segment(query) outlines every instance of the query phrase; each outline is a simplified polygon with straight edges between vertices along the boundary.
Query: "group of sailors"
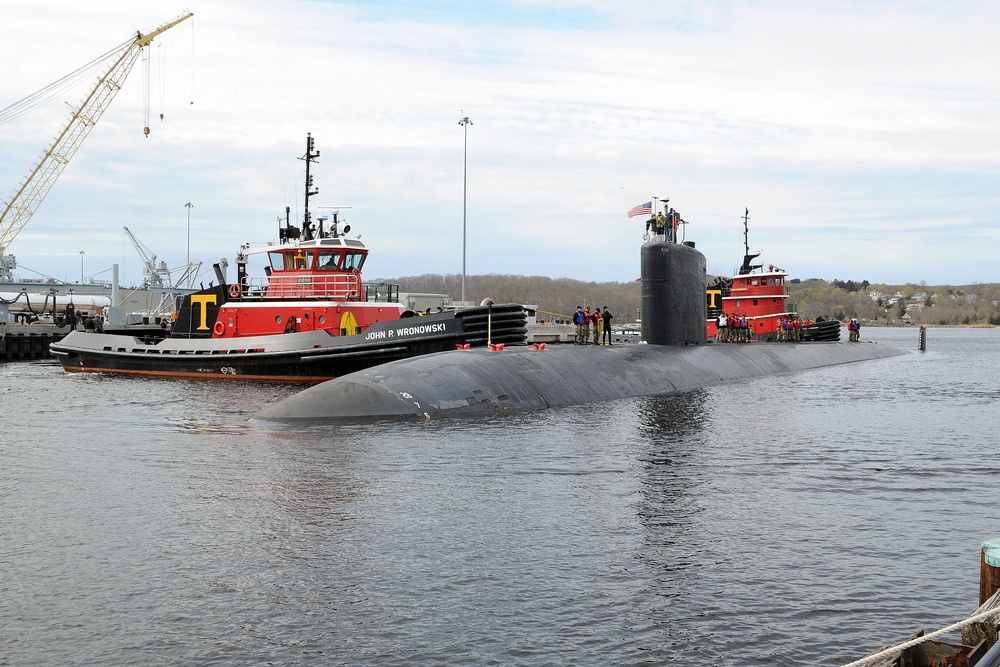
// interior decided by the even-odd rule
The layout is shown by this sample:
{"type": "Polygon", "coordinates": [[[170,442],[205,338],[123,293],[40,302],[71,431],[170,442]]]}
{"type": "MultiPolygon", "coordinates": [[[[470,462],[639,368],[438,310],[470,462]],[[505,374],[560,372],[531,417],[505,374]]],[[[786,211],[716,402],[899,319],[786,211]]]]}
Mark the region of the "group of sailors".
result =
{"type": "Polygon", "coordinates": [[[646,225],[647,236],[651,233],[655,235],[666,236],[667,242],[678,242],[677,238],[679,226],[686,223],[681,218],[680,214],[674,209],[665,207],[666,213],[658,212],[647,220],[646,225]]]}
{"type": "Polygon", "coordinates": [[[576,329],[575,344],[591,344],[591,328],[593,332],[592,344],[612,346],[611,331],[613,316],[606,305],[602,311],[595,307],[592,312],[590,308],[585,309],[579,305],[573,315],[573,320],[576,329]]]}
{"type": "Polygon", "coordinates": [[[853,318],[848,322],[847,327],[849,331],[849,341],[854,342],[860,342],[860,324],[857,319],[853,318]]]}
{"type": "Polygon", "coordinates": [[[748,342],[754,338],[754,333],[752,327],[752,323],[746,316],[728,315],[721,313],[717,319],[717,340],[720,342],[748,342]]]}
{"type": "MultiPolygon", "coordinates": [[[[779,318],[777,325],[776,339],[783,342],[794,341],[801,341],[801,329],[804,323],[796,316],[789,318],[779,318]]],[[[811,323],[807,320],[806,324],[811,323]]]]}
{"type": "MultiPolygon", "coordinates": [[[[717,330],[717,342],[749,342],[755,338],[752,321],[745,316],[721,314],[716,318],[717,330]]],[[[811,323],[808,319],[804,324],[798,316],[778,318],[776,334],[776,341],[788,342],[801,340],[802,327],[811,323]]]]}

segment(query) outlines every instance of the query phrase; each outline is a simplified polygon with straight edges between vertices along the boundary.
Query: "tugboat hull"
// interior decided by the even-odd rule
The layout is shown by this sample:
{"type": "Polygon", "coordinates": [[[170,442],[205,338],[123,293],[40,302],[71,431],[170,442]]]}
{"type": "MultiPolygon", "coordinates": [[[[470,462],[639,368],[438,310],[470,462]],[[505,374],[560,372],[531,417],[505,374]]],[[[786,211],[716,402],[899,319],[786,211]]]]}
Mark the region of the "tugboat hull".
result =
{"type": "Polygon", "coordinates": [[[526,313],[519,304],[471,308],[420,317],[406,318],[373,326],[363,333],[350,336],[336,336],[326,330],[234,338],[164,338],[153,340],[125,335],[73,332],[61,341],[50,346],[50,351],[68,372],[98,372],[153,377],[317,383],[387,362],[454,349],[458,346],[482,347],[488,344],[521,345],[526,344],[526,313]]]}

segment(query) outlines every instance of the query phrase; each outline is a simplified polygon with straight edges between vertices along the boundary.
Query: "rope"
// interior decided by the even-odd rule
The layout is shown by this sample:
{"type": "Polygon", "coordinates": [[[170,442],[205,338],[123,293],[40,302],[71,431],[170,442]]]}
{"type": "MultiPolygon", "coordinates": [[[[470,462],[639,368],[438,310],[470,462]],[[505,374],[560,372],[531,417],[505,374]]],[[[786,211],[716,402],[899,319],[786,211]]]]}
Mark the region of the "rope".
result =
{"type": "Polygon", "coordinates": [[[107,60],[116,55],[129,46],[134,41],[134,37],[131,38],[90,62],[26,97],[14,103],[0,111],[0,124],[6,123],[17,118],[34,109],[39,107],[68,90],[77,82],[93,72],[107,60]]]}
{"type": "Polygon", "coordinates": [[[556,317],[568,319],[572,319],[572,316],[559,313],[557,313],[541,310],[540,309],[535,312],[539,313],[556,316],[556,317]]]}
{"type": "Polygon", "coordinates": [[[1000,608],[996,608],[1000,591],[998,591],[978,609],[987,609],[987,611],[981,611],[963,620],[939,630],[892,647],[887,648],[877,653],[869,655],[843,666],[844,667],[860,667],[880,658],[902,651],[948,633],[976,623],[984,621],[1000,614],[1000,608]]]}

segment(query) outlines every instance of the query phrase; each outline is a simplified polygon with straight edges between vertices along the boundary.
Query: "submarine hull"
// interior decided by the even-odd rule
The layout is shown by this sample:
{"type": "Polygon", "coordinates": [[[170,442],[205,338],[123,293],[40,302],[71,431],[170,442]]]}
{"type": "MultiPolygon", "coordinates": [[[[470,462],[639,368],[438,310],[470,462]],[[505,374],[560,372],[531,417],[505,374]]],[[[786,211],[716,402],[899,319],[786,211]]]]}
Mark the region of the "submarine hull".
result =
{"type": "Polygon", "coordinates": [[[715,345],[706,345],[705,258],[691,243],[680,244],[657,241],[642,245],[642,337],[648,344],[616,346],[574,346],[500,351],[456,350],[392,362],[338,378],[305,390],[261,411],[257,416],[264,420],[291,421],[306,420],[337,421],[414,416],[423,419],[448,416],[466,417],[679,392],[726,383],[902,354],[898,349],[871,343],[829,342],[715,345]]]}
{"type": "Polygon", "coordinates": [[[412,417],[420,418],[461,417],[519,411],[686,391],[720,384],[841,364],[880,359],[904,354],[900,349],[874,343],[815,342],[778,344],[669,346],[635,345],[616,347],[573,347],[507,350],[498,353],[485,350],[455,350],[390,363],[334,379],[289,397],[257,413],[256,418],[273,421],[356,421],[362,419],[412,417]]]}

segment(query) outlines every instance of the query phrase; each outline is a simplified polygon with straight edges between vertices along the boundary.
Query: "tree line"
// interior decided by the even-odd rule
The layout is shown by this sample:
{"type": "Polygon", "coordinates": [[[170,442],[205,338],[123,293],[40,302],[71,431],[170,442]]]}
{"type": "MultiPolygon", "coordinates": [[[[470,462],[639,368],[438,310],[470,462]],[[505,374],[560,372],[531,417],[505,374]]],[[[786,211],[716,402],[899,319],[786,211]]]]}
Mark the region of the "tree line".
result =
{"type": "MultiPolygon", "coordinates": [[[[466,300],[478,305],[484,298],[490,298],[497,303],[518,303],[538,306],[540,319],[570,318],[578,305],[590,308],[607,306],[614,316],[616,325],[636,321],[641,299],[641,288],[638,282],[589,282],[566,278],[553,278],[542,276],[526,276],[506,274],[483,275],[466,275],[466,300]]],[[[401,292],[447,294],[457,301],[461,295],[461,275],[422,274],[424,275],[386,279],[386,282],[399,284],[401,292]]]]}
{"type": "MultiPolygon", "coordinates": [[[[814,279],[788,281],[789,300],[803,317],[815,319],[819,316],[845,321],[854,318],[873,324],[899,325],[905,323],[941,325],[1000,325],[1000,283],[978,284],[958,286],[928,286],[925,282],[900,285],[873,284],[866,280],[814,279]]],[[[589,282],[564,277],[558,278],[504,274],[466,276],[466,299],[476,305],[488,297],[499,303],[517,303],[537,305],[540,319],[569,318],[578,305],[591,308],[608,306],[618,324],[634,322],[641,313],[641,287],[639,282],[589,282]]],[[[458,301],[461,294],[461,274],[425,274],[384,280],[398,285],[403,292],[446,294],[458,301]]]]}

